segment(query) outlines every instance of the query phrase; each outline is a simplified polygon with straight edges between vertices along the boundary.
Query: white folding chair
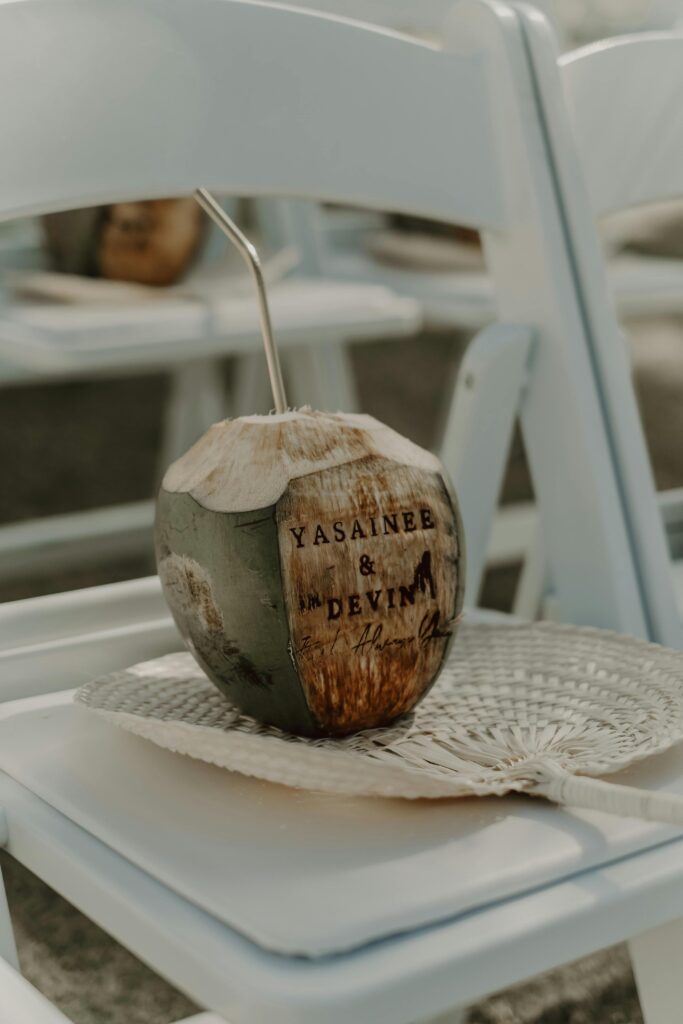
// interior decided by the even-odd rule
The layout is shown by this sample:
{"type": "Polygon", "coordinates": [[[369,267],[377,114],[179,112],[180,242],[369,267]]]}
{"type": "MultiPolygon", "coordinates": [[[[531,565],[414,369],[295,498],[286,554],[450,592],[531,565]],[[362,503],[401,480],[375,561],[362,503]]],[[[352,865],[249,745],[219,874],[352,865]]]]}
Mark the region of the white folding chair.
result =
{"type": "MultiPolygon", "coordinates": [[[[0,607],[0,798],[3,837],[8,851],[202,1005],[239,1024],[360,1022],[409,1024],[650,926],[672,909],[645,901],[656,885],[658,854],[672,830],[531,805],[525,800],[419,804],[331,799],[258,782],[182,758],[118,731],[73,705],[70,688],[101,672],[170,650],[178,641],[153,580],[0,607]],[[637,851],[637,872],[623,858],[637,851]]],[[[565,618],[646,634],[643,601],[567,237],[528,61],[520,15],[505,5],[465,0],[455,9],[443,49],[340,20],[242,0],[137,0],[133,3],[80,0],[23,0],[0,6],[0,131],[7,152],[0,166],[0,215],[5,218],[128,197],[186,194],[200,183],[218,192],[303,195],[466,223],[482,230],[504,320],[475,341],[468,398],[493,388],[509,408],[522,390],[521,413],[561,613],[565,618]],[[490,367],[508,366],[511,387],[490,367]],[[31,70],[33,87],[12,92],[31,70]]],[[[481,563],[482,523],[492,518],[501,444],[489,446],[476,401],[468,400],[459,423],[472,437],[456,468],[472,561],[481,563]]],[[[8,965],[14,957],[6,913],[1,945],[8,965]]],[[[13,992],[18,1006],[25,989],[17,977],[13,992]]]]}
{"type": "MultiPolygon", "coordinates": [[[[683,194],[683,147],[677,134],[679,93],[683,85],[678,63],[683,52],[683,36],[665,33],[628,36],[565,55],[559,60],[547,22],[531,6],[520,9],[528,41],[547,134],[549,156],[555,171],[584,312],[586,328],[619,479],[631,543],[638,566],[650,636],[680,648],[683,637],[660,506],[654,486],[632,382],[628,355],[605,276],[604,262],[595,227],[595,218],[617,210],[683,194]]],[[[670,521],[675,503],[671,494],[666,496],[664,514],[670,521]]],[[[682,572],[675,566],[674,575],[678,581],[682,572]]]]}

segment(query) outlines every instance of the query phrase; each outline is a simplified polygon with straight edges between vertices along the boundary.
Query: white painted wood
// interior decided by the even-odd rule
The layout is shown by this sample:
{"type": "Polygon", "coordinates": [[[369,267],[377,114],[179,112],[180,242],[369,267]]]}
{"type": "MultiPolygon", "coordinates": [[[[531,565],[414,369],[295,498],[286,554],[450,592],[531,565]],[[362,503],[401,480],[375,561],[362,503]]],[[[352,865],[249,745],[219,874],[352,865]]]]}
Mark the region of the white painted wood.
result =
{"type": "Polygon", "coordinates": [[[149,623],[169,615],[162,593],[159,578],[155,575],[150,577],[0,604],[0,652],[16,647],[32,648],[39,643],[55,641],[61,643],[68,640],[78,632],[82,635],[100,631],[106,628],[126,628],[142,621],[149,623]]]}
{"type": "MultiPolygon", "coordinates": [[[[260,352],[262,348],[257,309],[252,294],[227,295],[205,304],[192,300],[167,300],[119,308],[15,303],[0,309],[0,375],[3,380],[50,379],[157,366],[161,360],[166,367],[209,356],[260,352]]],[[[379,285],[292,278],[271,287],[269,293],[274,330],[282,347],[325,338],[335,341],[412,334],[421,322],[420,308],[414,299],[402,297],[379,285]]]]}
{"type": "Polygon", "coordinates": [[[671,1024],[679,1019],[683,1002],[683,976],[681,970],[681,952],[683,948],[683,917],[679,919],[645,931],[630,940],[629,947],[643,1018],[645,1024],[671,1024]]]}
{"type": "MultiPolygon", "coordinates": [[[[452,0],[420,0],[419,4],[412,0],[305,0],[299,6],[351,18],[431,38],[439,38],[442,32],[444,21],[452,5],[452,0]]],[[[538,6],[546,12],[549,17],[555,20],[555,25],[559,29],[559,22],[556,18],[557,0],[537,0],[538,6]]]]}
{"type": "Polygon", "coordinates": [[[141,660],[179,649],[181,642],[162,596],[159,581],[156,577],[2,604],[0,610],[0,702],[43,692],[52,692],[83,682],[102,672],[124,667],[133,660],[141,660]]]}
{"type": "Polygon", "coordinates": [[[23,521],[19,523],[0,526],[0,576],[4,581],[21,578],[25,579],[37,573],[62,571],[105,559],[139,556],[147,551],[152,558],[152,529],[154,514],[154,504],[151,500],[129,504],[23,521]]]}
{"type": "Polygon", "coordinates": [[[562,78],[593,209],[597,215],[657,200],[679,197],[683,190],[683,106],[680,101],[681,65],[683,61],[683,34],[671,31],[638,34],[604,41],[566,55],[561,60],[562,78]]]}
{"type": "MultiPolygon", "coordinates": [[[[465,1024],[466,1016],[466,1011],[462,1010],[455,1010],[443,1015],[436,1017],[431,1017],[427,1020],[422,1019],[414,1024],[465,1024]]],[[[190,1018],[186,1018],[182,1021],[178,1021],[177,1024],[230,1024],[224,1018],[212,1013],[201,1013],[190,1018]]]]}
{"type": "Polygon", "coordinates": [[[95,13],[87,0],[29,0],[17,6],[5,5],[0,53],[0,95],[14,95],[14,103],[1,106],[0,129],[6,152],[0,172],[0,216],[9,217],[121,199],[188,194],[200,183],[219,193],[311,195],[501,227],[505,217],[491,122],[486,110],[483,60],[474,53],[457,60],[439,57],[431,46],[341,20],[231,0],[221,3],[156,0],[102,7],[95,13]],[[424,160],[424,153],[434,150],[434,125],[445,125],[438,159],[424,160]],[[59,95],[63,111],[79,110],[79,118],[54,118],[54,95],[59,95]],[[35,79],[34,87],[16,94],[15,82],[35,79]],[[32,138],[25,125],[41,125],[32,138]],[[83,100],[82,82],[88,81],[87,104],[83,100]]]}
{"type": "Polygon", "coordinates": [[[620,487],[584,325],[583,312],[551,168],[540,157],[546,146],[535,86],[528,67],[519,13],[496,4],[482,5],[465,0],[454,9],[451,37],[453,47],[487,46],[492,77],[492,120],[501,127],[500,151],[508,169],[506,193],[516,210],[509,232],[483,232],[485,251],[497,288],[499,315],[505,321],[533,326],[537,339],[522,415],[522,425],[561,615],[567,620],[592,623],[645,636],[647,631],[640,587],[626,525],[620,487]],[[572,522],[572,538],[581,537],[580,552],[565,527],[572,522]]]}
{"type": "MultiPolygon", "coordinates": [[[[651,638],[675,647],[683,647],[683,631],[670,579],[669,557],[658,511],[656,493],[631,376],[630,362],[608,293],[603,259],[557,66],[557,55],[548,25],[533,8],[519,8],[547,136],[548,157],[554,169],[581,305],[582,325],[588,344],[611,457],[617,472],[622,513],[626,521],[628,543],[642,589],[647,628],[651,638]]],[[[647,128],[657,120],[660,131],[665,131],[660,118],[666,118],[666,131],[675,134],[676,120],[667,114],[672,104],[679,104],[679,92],[671,92],[667,103],[662,92],[654,97],[659,100],[658,114],[653,116],[652,95],[648,88],[648,117],[640,117],[628,103],[629,91],[625,88],[621,94],[612,94],[614,107],[609,119],[611,125],[618,124],[634,138],[642,131],[639,146],[648,149],[647,128]]],[[[592,102],[588,96],[579,97],[573,87],[568,97],[573,110],[592,102]]],[[[668,49],[662,39],[662,62],[666,66],[668,49]]],[[[555,542],[546,534],[547,547],[550,554],[555,542]]],[[[679,162],[680,185],[683,192],[683,163],[679,162]]],[[[638,169],[627,164],[626,169],[636,178],[638,169]]],[[[575,74],[582,61],[578,58],[571,65],[575,74]]],[[[619,576],[619,565],[614,565],[615,581],[619,576]]],[[[570,323],[566,324],[567,338],[571,337],[570,323]]],[[[608,76],[613,69],[610,64],[604,72],[608,76]]],[[[613,53],[608,47],[602,55],[613,53]]]]}
{"type": "Polygon", "coordinates": [[[0,1024],[70,1024],[69,1020],[30,984],[15,968],[0,957],[0,1024]]]}
{"type": "Polygon", "coordinates": [[[533,336],[531,329],[507,325],[493,325],[482,332],[470,343],[462,362],[441,448],[441,458],[454,483],[462,514],[466,541],[466,602],[475,605],[479,594],[493,522],[510,446],[514,425],[521,406],[522,392],[526,383],[533,336]]]}
{"type": "MultiPolygon", "coordinates": [[[[679,840],[539,888],[456,919],[367,947],[359,956],[327,958],[319,962],[275,957],[218,925],[214,917],[196,909],[23,789],[0,775],[0,800],[8,809],[11,828],[10,851],[40,875],[48,874],[52,885],[189,994],[234,1020],[246,1019],[257,1024],[319,1024],[320,1020],[337,1024],[353,1019],[363,1024],[407,1024],[426,1014],[444,1012],[448,1005],[472,1001],[482,995],[656,925],[683,913],[683,864],[679,840]]],[[[581,814],[576,824],[577,847],[589,838],[603,816],[581,814]]],[[[557,822],[558,835],[566,831],[568,819],[562,815],[557,822]]]]}
{"type": "MultiPolygon", "coordinates": [[[[434,272],[384,265],[366,253],[349,248],[337,251],[330,246],[324,264],[327,273],[335,278],[366,282],[373,281],[420,301],[426,324],[436,327],[452,327],[465,331],[479,330],[496,319],[496,292],[494,284],[488,275],[466,271],[458,272],[434,272]]],[[[680,260],[651,257],[617,257],[607,265],[607,278],[621,320],[683,313],[683,267],[680,260]]],[[[362,247],[362,235],[356,243],[362,247]]]]}
{"type": "Polygon", "coordinates": [[[509,564],[523,560],[532,547],[538,526],[538,515],[533,501],[526,501],[499,506],[494,519],[487,555],[487,564],[494,566],[509,564]]]}
{"type": "MultiPolygon", "coordinates": [[[[440,922],[519,895],[681,836],[680,830],[598,813],[568,811],[519,797],[477,802],[383,803],[379,819],[377,802],[348,798],[340,802],[320,793],[291,791],[174,755],[95,719],[73,704],[70,691],[5,704],[0,711],[0,766],[6,775],[126,859],[264,950],[315,957],[356,952],[372,939],[407,933],[419,925],[440,922]],[[460,871],[451,870],[456,857],[460,871]]],[[[631,769],[616,780],[660,792],[681,793],[683,754],[680,749],[631,769]]],[[[14,829],[11,805],[1,796],[8,811],[11,853],[14,829]]]]}

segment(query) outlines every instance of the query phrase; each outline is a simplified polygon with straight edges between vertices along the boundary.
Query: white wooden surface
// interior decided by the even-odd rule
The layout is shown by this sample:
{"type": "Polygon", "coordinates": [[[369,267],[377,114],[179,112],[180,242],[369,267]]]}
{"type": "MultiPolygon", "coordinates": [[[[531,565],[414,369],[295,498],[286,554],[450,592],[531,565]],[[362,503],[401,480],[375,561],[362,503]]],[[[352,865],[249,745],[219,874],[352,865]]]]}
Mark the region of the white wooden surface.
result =
{"type": "Polygon", "coordinates": [[[683,60],[683,34],[671,31],[636,34],[598,43],[566,55],[561,60],[563,82],[592,205],[597,215],[658,200],[680,197],[683,171],[683,106],[680,101],[681,64],[683,60]]]}
{"type": "Polygon", "coordinates": [[[0,575],[4,582],[27,578],[36,573],[44,572],[47,566],[52,571],[60,572],[103,559],[103,553],[106,558],[126,558],[148,550],[151,558],[154,504],[151,500],[55,516],[5,525],[0,530],[0,575]]]}
{"type": "Polygon", "coordinates": [[[283,193],[314,196],[501,226],[504,208],[491,122],[486,115],[483,60],[475,51],[459,60],[445,59],[430,46],[339,20],[231,0],[216,4],[163,0],[120,3],[95,12],[87,0],[34,0],[4,7],[0,48],[0,96],[15,95],[15,102],[0,107],[0,133],[6,148],[0,172],[0,216],[9,217],[121,199],[189,194],[199,183],[219,193],[246,194],[283,193]],[[434,149],[434,126],[449,124],[441,139],[439,159],[425,161],[423,154],[434,149]],[[16,85],[31,73],[32,87],[16,95],[16,85]],[[54,118],[54,95],[59,95],[64,117],[54,118]],[[40,131],[28,133],[25,125],[40,125],[40,131]],[[430,117],[423,116],[428,96],[430,117]],[[125,54],[126,76],[120,73],[125,54]]]}
{"type": "Polygon", "coordinates": [[[646,1024],[669,1024],[679,1019],[683,1000],[683,984],[681,968],[681,961],[683,950],[683,919],[679,919],[646,931],[630,941],[629,948],[641,1006],[646,1024]]]}
{"type": "MultiPolygon", "coordinates": [[[[71,690],[5,703],[0,709],[0,771],[45,803],[177,894],[263,949],[287,956],[324,957],[351,953],[372,942],[434,924],[558,881],[681,835],[681,830],[595,812],[571,811],[521,797],[481,800],[406,802],[346,798],[280,787],[174,754],[100,720],[74,703],[71,690]]],[[[613,777],[615,781],[656,791],[683,793],[683,752],[678,750],[613,777]]],[[[13,820],[8,810],[11,850],[13,820]]]]}
{"type": "MultiPolygon", "coordinates": [[[[408,812],[421,818],[420,826],[402,819],[398,808],[380,801],[358,811],[345,799],[334,811],[337,830],[352,827],[356,813],[373,816],[365,853],[382,870],[381,844],[392,836],[400,847],[421,847],[431,857],[443,846],[442,870],[452,883],[470,872],[453,872],[453,863],[495,846],[495,862],[505,870],[517,863],[528,879],[508,900],[493,903],[486,895],[478,912],[446,919],[440,926],[392,937],[352,954],[314,961],[274,956],[235,933],[115,852],[3,773],[0,777],[0,805],[7,809],[10,851],[181,988],[234,1022],[319,1024],[320,1019],[336,1024],[351,1019],[368,1024],[407,1024],[461,1001],[466,1002],[547,968],[671,919],[683,910],[683,867],[680,839],[625,857],[604,842],[605,830],[626,840],[644,826],[590,813],[571,815],[528,801],[502,801],[498,812],[477,801],[461,809],[474,828],[450,847],[445,838],[463,825],[460,805],[416,806],[408,812]],[[520,825],[515,842],[543,838],[533,851],[553,861],[552,848],[558,845],[580,859],[596,854],[607,863],[578,874],[555,864],[556,882],[540,885],[535,862],[500,859],[500,849],[510,850],[507,841],[494,844],[491,829],[514,835],[516,819],[520,825]],[[445,830],[436,846],[424,831],[434,812],[445,830]]],[[[13,620],[24,640],[54,619],[63,628],[72,614],[78,622],[79,607],[93,606],[92,626],[101,619],[117,621],[125,631],[126,591],[134,598],[128,638],[121,645],[132,659],[138,654],[142,591],[148,589],[149,617],[157,613],[158,584],[107,587],[113,605],[95,591],[35,600],[43,615],[32,614],[34,601],[15,606],[13,620]]],[[[266,867],[261,858],[291,851],[297,835],[278,826],[294,822],[278,813],[271,801],[298,802],[293,792],[246,781],[266,789],[261,798],[240,803],[239,828],[228,839],[228,850],[245,836],[245,827],[260,834],[261,852],[251,860],[253,877],[266,867]],[[265,832],[278,834],[270,854],[265,832]]],[[[140,815],[129,810],[127,833],[133,817],[145,842],[153,838],[145,823],[154,807],[149,786],[158,786],[164,775],[141,773],[137,756],[129,766],[134,775],[130,796],[147,809],[140,815]]],[[[99,761],[90,798],[121,801],[115,778],[101,791],[108,743],[79,765],[83,785],[99,761]]],[[[637,769],[672,786],[680,784],[680,769],[666,760],[637,769]]],[[[314,829],[319,816],[306,813],[313,795],[305,795],[294,820],[314,829]]],[[[214,814],[205,806],[211,830],[231,828],[232,815],[214,814]]],[[[333,870],[324,853],[324,834],[307,852],[333,870]]],[[[181,844],[193,841],[182,829],[175,799],[173,826],[181,844]]],[[[430,879],[417,872],[410,879],[425,887],[430,879]]],[[[315,911],[316,901],[300,903],[306,915],[315,911]]],[[[206,848],[205,836],[195,835],[198,853],[206,848]]],[[[387,901],[404,889],[387,887],[387,901]]],[[[316,872],[308,870],[307,881],[316,888],[316,872]]],[[[193,813],[200,813],[203,801],[193,800],[193,813]]],[[[173,856],[173,841],[169,832],[167,856],[173,856]]],[[[25,646],[23,655],[29,664],[34,654],[25,646]]],[[[117,758],[114,773],[127,762],[117,758]]],[[[57,651],[60,640],[56,629],[53,645],[57,651]]],[[[88,742],[86,729],[76,743],[88,742]]],[[[239,884],[226,872],[226,884],[239,884]]],[[[227,774],[220,784],[235,784],[227,774]]],[[[49,745],[59,746],[54,733],[49,745]]]]}
{"type": "Polygon", "coordinates": [[[508,168],[506,192],[515,205],[515,217],[509,232],[483,232],[485,251],[498,291],[498,308],[501,319],[533,326],[538,336],[522,412],[522,426],[561,616],[566,619],[603,625],[642,635],[646,632],[641,593],[626,526],[616,467],[605,428],[602,398],[595,379],[580,297],[577,293],[571,253],[567,250],[562,210],[558,205],[553,172],[543,158],[546,142],[536,94],[526,58],[520,16],[497,5],[481,5],[464,1],[453,10],[452,45],[487,41],[492,75],[500,88],[493,89],[493,122],[504,127],[500,146],[508,168]],[[581,537],[580,551],[571,538],[581,537]]]}
{"type": "MultiPolygon", "coordinates": [[[[633,386],[629,358],[607,289],[604,266],[586,182],[594,179],[592,157],[583,163],[583,146],[591,140],[579,138],[578,151],[568,114],[568,106],[574,117],[592,117],[595,105],[581,83],[612,99],[610,125],[621,125],[620,132],[639,138],[644,166],[638,168],[615,145],[614,162],[608,161],[615,177],[615,192],[623,202],[628,193],[619,187],[620,174],[640,181],[654,199],[654,188],[665,188],[665,181],[646,169],[659,166],[657,153],[648,133],[655,122],[665,138],[677,138],[676,117],[668,115],[671,108],[680,105],[680,92],[670,71],[661,89],[647,90],[648,117],[639,116],[628,103],[631,94],[625,81],[621,92],[613,92],[611,82],[625,80],[625,74],[617,75],[611,58],[616,49],[601,45],[591,54],[583,51],[562,69],[572,68],[569,78],[561,81],[557,65],[557,56],[547,24],[529,7],[520,11],[547,133],[548,156],[555,169],[559,200],[564,211],[568,239],[572,249],[577,285],[582,298],[584,323],[613,461],[617,471],[628,540],[642,586],[648,630],[652,638],[675,647],[683,647],[683,631],[672,586],[666,542],[659,515],[655,487],[633,386]],[[604,90],[597,87],[596,74],[606,83],[604,90]],[[599,74],[597,55],[605,59],[599,74]],[[590,114],[578,114],[589,106],[590,114]]],[[[678,156],[674,148],[667,155],[673,162],[668,171],[669,186],[678,173],[679,191],[683,193],[683,150],[678,156]]],[[[643,40],[644,62],[658,81],[653,40],[643,40]]],[[[672,69],[669,40],[660,37],[662,67],[672,69]]],[[[638,50],[635,45],[627,50],[633,54],[634,80],[638,80],[638,50]]],[[[683,40],[677,52],[683,54],[683,40]]]]}
{"type": "MultiPolygon", "coordinates": [[[[384,265],[361,251],[335,251],[331,248],[324,262],[327,272],[339,279],[376,282],[419,301],[426,321],[430,326],[455,328],[464,331],[479,330],[496,319],[496,289],[489,275],[469,271],[455,272],[430,272],[384,265]]],[[[629,256],[616,258],[606,266],[609,288],[622,320],[683,313],[683,262],[676,259],[629,256]]]]}
{"type": "Polygon", "coordinates": [[[466,601],[473,606],[477,604],[491,538],[492,529],[516,419],[520,412],[533,341],[531,330],[510,325],[493,325],[483,331],[470,342],[459,371],[455,394],[444,433],[444,440],[440,455],[458,494],[466,541],[466,601]]]}
{"type": "MultiPolygon", "coordinates": [[[[157,365],[161,354],[166,365],[204,357],[260,351],[261,342],[257,309],[252,296],[229,296],[209,304],[192,300],[164,300],[117,308],[13,303],[0,309],[0,355],[3,379],[70,376],[144,368],[157,365]]],[[[272,287],[269,292],[274,328],[283,347],[315,340],[354,340],[415,333],[421,322],[421,311],[415,299],[400,297],[382,285],[297,279],[284,281],[272,287]]]]}
{"type": "Polygon", "coordinates": [[[160,652],[178,650],[182,645],[162,596],[158,577],[138,580],[0,605],[0,701],[35,694],[58,691],[74,683],[74,677],[84,682],[95,674],[124,667],[132,661],[155,656],[160,652]]]}
{"type": "MultiPolygon", "coordinates": [[[[419,4],[413,0],[305,0],[298,6],[341,16],[347,17],[401,31],[437,39],[441,37],[444,22],[452,6],[452,0],[419,0],[419,4]]],[[[557,0],[539,0],[538,5],[554,21],[556,28],[560,27],[556,19],[557,0]]]]}

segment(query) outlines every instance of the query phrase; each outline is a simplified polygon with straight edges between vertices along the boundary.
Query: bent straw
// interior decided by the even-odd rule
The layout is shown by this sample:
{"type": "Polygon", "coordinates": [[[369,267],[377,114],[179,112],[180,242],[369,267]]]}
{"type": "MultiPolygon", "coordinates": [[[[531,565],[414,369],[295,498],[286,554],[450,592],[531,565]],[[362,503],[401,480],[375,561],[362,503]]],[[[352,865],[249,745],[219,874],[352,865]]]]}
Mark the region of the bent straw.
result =
{"type": "Polygon", "coordinates": [[[274,339],[264,279],[259,257],[256,249],[227,214],[209,191],[204,188],[197,188],[194,194],[196,201],[241,253],[250,270],[256,287],[259,306],[261,328],[271,388],[276,412],[285,413],[288,407],[277,347],[274,339]]]}

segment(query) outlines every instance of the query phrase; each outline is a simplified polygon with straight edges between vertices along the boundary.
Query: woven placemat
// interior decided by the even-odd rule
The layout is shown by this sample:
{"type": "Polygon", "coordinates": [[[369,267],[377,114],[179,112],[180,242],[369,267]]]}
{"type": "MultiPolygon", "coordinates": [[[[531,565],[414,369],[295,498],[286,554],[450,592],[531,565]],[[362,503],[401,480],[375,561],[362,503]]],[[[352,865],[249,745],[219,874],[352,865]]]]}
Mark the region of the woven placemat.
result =
{"type": "Polygon", "coordinates": [[[98,679],[79,689],[75,699],[94,713],[165,748],[235,771],[286,785],[345,794],[435,798],[525,791],[559,801],[683,823],[683,807],[667,794],[639,794],[648,807],[633,804],[635,791],[576,776],[603,775],[666,749],[683,738],[683,656],[680,652],[604,631],[546,623],[524,625],[462,624],[450,657],[434,687],[412,714],[387,728],[370,730],[340,739],[309,739],[290,735],[245,717],[214,687],[188,653],[172,654],[98,679]]]}

